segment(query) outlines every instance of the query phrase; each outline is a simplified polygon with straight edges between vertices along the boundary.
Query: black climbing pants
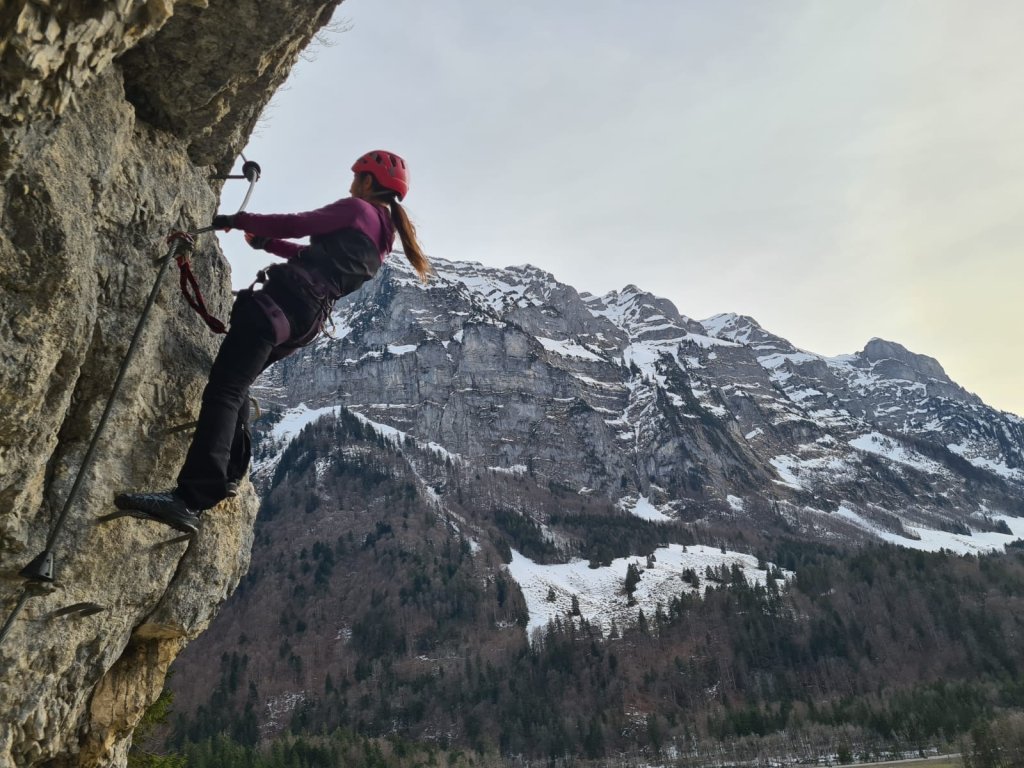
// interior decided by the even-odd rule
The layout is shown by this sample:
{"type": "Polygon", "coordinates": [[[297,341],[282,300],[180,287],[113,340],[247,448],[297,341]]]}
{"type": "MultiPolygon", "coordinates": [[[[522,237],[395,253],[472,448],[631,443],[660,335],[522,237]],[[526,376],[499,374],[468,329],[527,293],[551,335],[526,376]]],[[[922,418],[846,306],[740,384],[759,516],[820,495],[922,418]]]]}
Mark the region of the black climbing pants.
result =
{"type": "Polygon", "coordinates": [[[240,481],[247,470],[251,453],[248,426],[250,386],[267,367],[296,348],[291,342],[310,335],[309,330],[322,319],[322,303],[294,295],[288,297],[291,338],[282,344],[276,344],[274,327],[262,308],[255,301],[251,292],[244,291],[239,293],[232,310],[230,326],[214,362],[203,394],[198,423],[184,464],[179,474],[177,492],[193,510],[205,510],[214,506],[228,496],[228,483],[240,481]]]}

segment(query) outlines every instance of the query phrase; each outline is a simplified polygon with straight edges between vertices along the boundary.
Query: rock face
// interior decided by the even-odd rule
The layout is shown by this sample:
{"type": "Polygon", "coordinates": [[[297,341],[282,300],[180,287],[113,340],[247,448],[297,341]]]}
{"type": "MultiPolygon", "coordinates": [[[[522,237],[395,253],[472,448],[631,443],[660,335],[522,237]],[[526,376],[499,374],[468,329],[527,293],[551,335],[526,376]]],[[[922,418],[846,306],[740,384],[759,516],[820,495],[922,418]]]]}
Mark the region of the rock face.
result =
{"type": "MultiPolygon", "coordinates": [[[[317,29],[327,21],[336,2],[190,2],[121,0],[115,3],[13,1],[0,8],[0,455],[0,610],[9,617],[25,585],[18,571],[45,548],[51,528],[69,493],[158,269],[168,232],[205,225],[216,208],[220,188],[210,175],[228,170],[260,111],[317,29]]],[[[204,629],[247,568],[257,499],[250,488],[212,513],[192,543],[172,542],[167,530],[129,518],[97,525],[118,488],[162,488],[171,485],[187,444],[184,436],[163,434],[167,428],[192,420],[217,341],[184,304],[169,276],[163,283],[106,430],[55,547],[56,581],[35,585],[0,648],[0,765],[123,765],[133,727],[161,690],[166,669],[182,647],[204,629]]],[[[211,235],[200,240],[193,264],[213,312],[225,316],[231,299],[228,267],[211,235]]]]}
{"type": "Polygon", "coordinates": [[[265,396],[279,408],[344,406],[372,421],[436,444],[479,468],[521,468],[540,478],[601,495],[614,502],[636,495],[687,510],[688,517],[731,513],[739,498],[802,512],[809,536],[821,525],[856,536],[889,532],[914,538],[896,519],[912,527],[988,530],[990,513],[1023,514],[1019,493],[1024,485],[1024,420],[993,410],[947,377],[938,361],[875,338],[858,354],[829,358],[803,351],[744,316],[724,315],[698,322],[682,316],[670,302],[630,286],[602,297],[583,296],[532,266],[490,270],[479,265],[438,261],[438,278],[425,290],[397,257],[364,290],[340,303],[335,320],[341,332],[273,368],[261,382],[265,396]]]}

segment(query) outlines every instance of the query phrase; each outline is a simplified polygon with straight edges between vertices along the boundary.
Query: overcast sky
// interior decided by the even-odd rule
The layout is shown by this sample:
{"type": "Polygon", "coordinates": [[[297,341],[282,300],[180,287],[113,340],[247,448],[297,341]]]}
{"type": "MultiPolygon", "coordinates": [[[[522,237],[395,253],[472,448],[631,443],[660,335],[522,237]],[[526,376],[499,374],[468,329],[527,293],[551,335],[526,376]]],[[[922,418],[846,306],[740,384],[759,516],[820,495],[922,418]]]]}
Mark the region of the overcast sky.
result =
{"type": "MultiPolygon", "coordinates": [[[[406,203],[429,254],[499,267],[530,262],[580,290],[600,294],[632,284],[672,300],[683,314],[699,320],[723,311],[746,314],[803,349],[829,355],[858,351],[876,335],[938,359],[951,377],[995,407],[1024,415],[1024,349],[1019,321],[1024,256],[1024,4],[1018,0],[631,0],[521,0],[515,3],[450,0],[347,0],[335,17],[344,27],[300,65],[272,103],[245,153],[265,170],[249,208],[256,213],[313,209],[347,194],[352,160],[367,149],[388,148],[407,157],[413,181],[406,203]]],[[[236,287],[248,283],[266,255],[252,260],[237,232],[220,238],[234,266],[236,287]]],[[[224,205],[238,207],[240,189],[227,186],[224,205]]]]}

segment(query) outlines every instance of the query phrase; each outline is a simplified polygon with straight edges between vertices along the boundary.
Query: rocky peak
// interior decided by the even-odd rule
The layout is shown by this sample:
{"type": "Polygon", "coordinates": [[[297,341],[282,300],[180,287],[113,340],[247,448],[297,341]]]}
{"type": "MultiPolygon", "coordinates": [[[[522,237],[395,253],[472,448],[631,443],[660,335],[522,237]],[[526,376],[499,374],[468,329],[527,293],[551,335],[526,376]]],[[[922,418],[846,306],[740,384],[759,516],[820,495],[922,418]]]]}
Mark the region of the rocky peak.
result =
{"type": "Polygon", "coordinates": [[[785,339],[779,336],[769,333],[753,318],[746,315],[731,313],[723,313],[700,321],[701,326],[706,329],[706,333],[712,337],[752,346],[764,350],[773,350],[779,352],[796,352],[797,348],[785,339]]]}
{"type": "Polygon", "coordinates": [[[868,343],[861,354],[864,359],[873,364],[885,361],[891,360],[909,367],[919,373],[932,378],[940,379],[946,382],[950,381],[938,361],[933,358],[911,352],[900,344],[878,338],[872,338],[868,343]]]}
{"type": "Polygon", "coordinates": [[[671,301],[642,290],[631,284],[619,291],[612,291],[599,298],[591,298],[589,302],[592,312],[596,315],[605,317],[625,331],[632,340],[650,340],[678,338],[688,333],[704,334],[704,328],[698,323],[682,315],[671,301]]]}
{"type": "Polygon", "coordinates": [[[881,363],[893,363],[925,377],[939,379],[948,382],[948,378],[938,361],[930,357],[913,353],[903,346],[897,343],[878,338],[872,338],[859,355],[872,366],[881,363]]]}
{"type": "Polygon", "coordinates": [[[979,398],[961,387],[951,380],[937,360],[929,356],[913,353],[900,344],[873,337],[858,356],[873,372],[892,380],[903,380],[921,384],[928,388],[930,394],[977,404],[981,403],[979,398]]]}
{"type": "Polygon", "coordinates": [[[702,325],[710,336],[746,343],[751,332],[763,332],[761,326],[751,317],[734,313],[721,313],[700,321],[702,325]]]}

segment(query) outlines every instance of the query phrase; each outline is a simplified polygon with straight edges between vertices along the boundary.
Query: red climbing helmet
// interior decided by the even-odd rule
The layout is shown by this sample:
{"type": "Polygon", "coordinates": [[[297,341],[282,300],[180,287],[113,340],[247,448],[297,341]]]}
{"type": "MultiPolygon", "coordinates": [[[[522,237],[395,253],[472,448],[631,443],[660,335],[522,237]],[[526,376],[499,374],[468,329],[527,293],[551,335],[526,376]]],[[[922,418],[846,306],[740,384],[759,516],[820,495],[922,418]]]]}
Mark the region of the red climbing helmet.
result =
{"type": "Polygon", "coordinates": [[[352,165],[352,171],[356,173],[370,173],[379,185],[396,193],[399,200],[402,200],[408,191],[409,184],[407,167],[405,162],[399,155],[383,150],[374,150],[363,155],[352,165]]]}

